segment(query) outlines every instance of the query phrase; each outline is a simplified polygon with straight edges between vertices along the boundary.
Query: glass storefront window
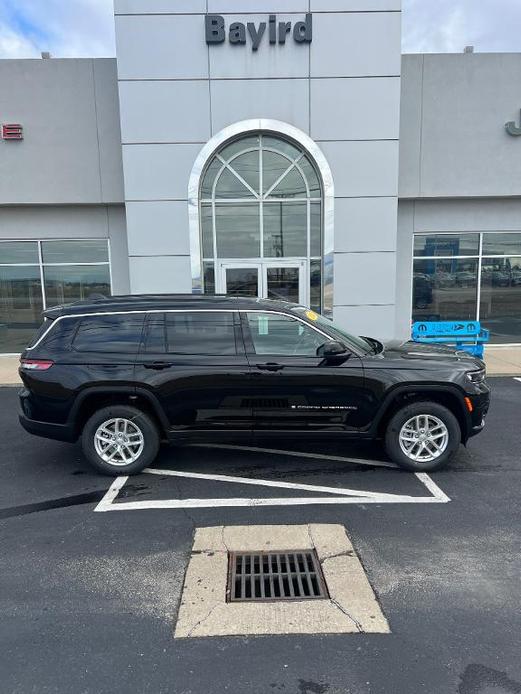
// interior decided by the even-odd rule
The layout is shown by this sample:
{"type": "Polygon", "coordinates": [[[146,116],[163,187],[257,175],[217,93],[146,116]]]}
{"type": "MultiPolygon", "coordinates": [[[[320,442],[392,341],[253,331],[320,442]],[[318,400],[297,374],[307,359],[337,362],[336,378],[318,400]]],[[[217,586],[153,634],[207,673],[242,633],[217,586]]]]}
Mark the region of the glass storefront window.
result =
{"type": "Polygon", "coordinates": [[[482,263],[480,309],[480,319],[484,327],[490,330],[496,343],[513,343],[521,341],[521,257],[509,257],[507,258],[483,258],[482,263]]]}
{"type": "Polygon", "coordinates": [[[413,321],[428,320],[436,321],[445,320],[475,320],[477,308],[478,259],[448,259],[444,260],[415,260],[413,276],[413,321]]]}
{"type": "Polygon", "coordinates": [[[37,242],[28,242],[24,241],[18,242],[9,242],[0,243],[0,265],[7,264],[39,264],[39,259],[38,246],[37,242]]]}
{"type": "Polygon", "coordinates": [[[414,256],[412,316],[413,320],[478,320],[491,331],[491,343],[521,343],[521,232],[482,232],[476,233],[416,235],[414,239],[414,256]]]}
{"type": "Polygon", "coordinates": [[[39,266],[16,266],[12,267],[0,266],[0,353],[18,353],[24,350],[30,342],[32,337],[42,321],[43,302],[40,271],[39,266]]]}
{"type": "Polygon", "coordinates": [[[65,264],[82,263],[107,263],[109,259],[108,256],[108,248],[106,240],[94,240],[78,241],[46,241],[42,242],[42,258],[44,264],[67,263],[65,264]]]}
{"type": "Polygon", "coordinates": [[[259,256],[260,252],[260,222],[258,205],[234,204],[227,204],[223,203],[215,205],[215,217],[217,244],[217,252],[220,257],[231,258],[247,258],[259,256]]]}
{"type": "Polygon", "coordinates": [[[44,266],[44,273],[45,293],[47,307],[68,303],[85,299],[94,294],[110,295],[110,275],[108,265],[94,266],[85,266],[44,266]]]}
{"type": "Polygon", "coordinates": [[[414,239],[414,256],[433,257],[477,256],[479,253],[479,233],[470,233],[468,234],[462,234],[416,235],[414,239]]]}
{"type": "Polygon", "coordinates": [[[307,206],[306,202],[287,204],[282,203],[266,203],[264,207],[264,257],[301,257],[307,255],[307,235],[301,232],[307,227],[307,206]]]}
{"type": "Polygon", "coordinates": [[[510,255],[521,255],[521,233],[485,233],[483,236],[483,250],[482,252],[484,256],[495,255],[501,255],[505,256],[510,255]]]}
{"type": "Polygon", "coordinates": [[[0,353],[18,353],[27,347],[42,321],[42,312],[45,308],[86,298],[95,293],[109,295],[111,291],[108,242],[101,240],[53,241],[14,241],[0,242],[0,353]]]}

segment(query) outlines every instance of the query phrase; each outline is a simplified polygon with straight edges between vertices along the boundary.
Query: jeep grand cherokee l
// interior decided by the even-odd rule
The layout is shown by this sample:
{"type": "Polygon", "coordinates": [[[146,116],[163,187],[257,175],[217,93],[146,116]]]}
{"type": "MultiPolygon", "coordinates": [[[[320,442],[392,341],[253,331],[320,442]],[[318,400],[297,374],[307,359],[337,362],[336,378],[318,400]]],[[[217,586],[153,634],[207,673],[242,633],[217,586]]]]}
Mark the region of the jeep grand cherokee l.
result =
{"type": "Polygon", "coordinates": [[[383,343],[373,338],[352,336],[328,319],[301,306],[278,301],[218,296],[162,296],[105,297],[46,310],[46,319],[34,341],[21,357],[20,373],[24,386],[20,394],[22,426],[30,433],[69,442],[80,440],[85,456],[96,469],[110,475],[133,475],[152,463],[162,442],[229,441],[284,438],[383,439],[390,459],[411,471],[432,471],[446,464],[461,444],[482,430],[490,399],[483,362],[466,353],[439,346],[396,342],[383,343]]]}

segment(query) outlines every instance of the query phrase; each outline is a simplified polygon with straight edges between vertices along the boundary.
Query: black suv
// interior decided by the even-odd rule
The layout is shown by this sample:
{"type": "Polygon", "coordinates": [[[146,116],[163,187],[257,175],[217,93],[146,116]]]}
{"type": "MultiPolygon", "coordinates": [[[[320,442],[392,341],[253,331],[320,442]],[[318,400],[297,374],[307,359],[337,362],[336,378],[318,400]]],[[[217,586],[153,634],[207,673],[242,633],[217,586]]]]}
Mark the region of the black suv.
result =
{"type": "Polygon", "coordinates": [[[392,460],[411,471],[431,471],[442,467],[463,443],[482,430],[490,399],[484,363],[466,353],[443,347],[396,342],[382,343],[374,338],[352,336],[328,319],[302,306],[277,301],[226,297],[164,295],[102,298],[50,309],[33,343],[21,356],[21,425],[32,434],[72,442],[80,438],[85,456],[99,471],[113,475],[135,474],[153,462],[162,440],[178,443],[188,441],[251,441],[255,436],[271,442],[276,438],[382,438],[392,460]]]}

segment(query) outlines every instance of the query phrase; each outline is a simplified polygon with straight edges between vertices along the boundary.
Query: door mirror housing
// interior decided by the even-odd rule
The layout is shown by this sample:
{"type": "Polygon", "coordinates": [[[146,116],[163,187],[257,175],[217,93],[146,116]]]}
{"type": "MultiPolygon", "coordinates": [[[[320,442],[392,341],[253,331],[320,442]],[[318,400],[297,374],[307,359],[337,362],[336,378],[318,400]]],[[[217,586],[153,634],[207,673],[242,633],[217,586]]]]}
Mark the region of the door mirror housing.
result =
{"type": "Polygon", "coordinates": [[[327,362],[341,362],[349,358],[350,354],[345,345],[339,341],[331,340],[318,347],[317,352],[317,356],[324,358],[327,362]]]}

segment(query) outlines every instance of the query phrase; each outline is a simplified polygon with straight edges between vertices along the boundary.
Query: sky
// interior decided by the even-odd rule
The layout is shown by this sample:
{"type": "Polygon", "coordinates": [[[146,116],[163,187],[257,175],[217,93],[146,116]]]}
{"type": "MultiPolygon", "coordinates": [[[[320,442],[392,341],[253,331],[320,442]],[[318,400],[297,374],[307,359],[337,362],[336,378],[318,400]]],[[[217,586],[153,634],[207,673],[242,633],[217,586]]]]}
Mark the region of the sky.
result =
{"type": "MultiPolygon", "coordinates": [[[[115,55],[113,16],[113,0],[0,0],[0,58],[39,57],[42,51],[48,51],[55,57],[95,57],[115,55]]],[[[403,0],[403,52],[462,52],[465,46],[474,45],[477,52],[521,51],[521,0],[403,0]]]]}

